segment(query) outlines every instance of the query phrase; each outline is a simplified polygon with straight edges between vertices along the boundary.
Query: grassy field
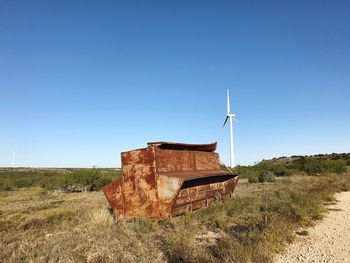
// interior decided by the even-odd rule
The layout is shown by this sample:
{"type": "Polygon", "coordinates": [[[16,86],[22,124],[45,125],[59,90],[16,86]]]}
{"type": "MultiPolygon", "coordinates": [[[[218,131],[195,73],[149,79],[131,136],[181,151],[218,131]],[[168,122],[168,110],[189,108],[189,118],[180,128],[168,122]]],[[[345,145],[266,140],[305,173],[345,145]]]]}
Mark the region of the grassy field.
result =
{"type": "Polygon", "coordinates": [[[73,193],[54,191],[35,185],[30,187],[8,190],[0,190],[0,262],[136,262],[272,262],[274,254],[280,252],[288,243],[293,241],[296,233],[307,234],[304,227],[312,225],[327,213],[327,204],[334,202],[333,194],[337,191],[350,191],[350,174],[329,174],[321,176],[297,176],[279,177],[272,183],[248,183],[248,179],[241,179],[233,197],[223,202],[219,202],[189,214],[164,221],[140,220],[114,222],[112,217],[107,210],[108,204],[102,192],[98,191],[73,193]]]}

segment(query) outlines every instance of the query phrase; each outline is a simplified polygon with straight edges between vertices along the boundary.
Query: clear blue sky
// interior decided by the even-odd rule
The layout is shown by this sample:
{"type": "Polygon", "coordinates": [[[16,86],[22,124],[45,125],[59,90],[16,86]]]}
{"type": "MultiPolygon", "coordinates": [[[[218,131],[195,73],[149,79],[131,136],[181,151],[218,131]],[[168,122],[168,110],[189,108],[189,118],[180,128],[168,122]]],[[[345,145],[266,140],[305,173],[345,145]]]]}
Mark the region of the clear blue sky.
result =
{"type": "Polygon", "coordinates": [[[196,143],[219,142],[218,151],[225,164],[229,159],[229,130],[221,127],[225,117],[226,89],[230,89],[233,112],[237,113],[240,123],[235,126],[236,159],[239,164],[251,164],[262,159],[286,155],[340,152],[350,152],[350,1],[342,1],[122,1],[12,1],[0,1],[0,166],[10,166],[12,151],[16,150],[16,166],[89,167],[93,166],[112,167],[120,166],[120,152],[145,146],[147,141],[170,141],[196,143]]]}

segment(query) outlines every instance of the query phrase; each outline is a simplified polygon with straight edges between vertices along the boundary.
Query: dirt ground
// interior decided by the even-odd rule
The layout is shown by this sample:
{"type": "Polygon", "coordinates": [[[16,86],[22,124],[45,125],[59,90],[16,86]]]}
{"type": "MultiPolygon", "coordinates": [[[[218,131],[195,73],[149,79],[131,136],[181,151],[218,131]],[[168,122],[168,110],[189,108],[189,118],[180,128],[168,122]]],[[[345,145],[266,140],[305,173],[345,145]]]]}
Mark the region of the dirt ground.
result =
{"type": "Polygon", "coordinates": [[[336,204],[328,206],[329,214],[319,223],[314,227],[306,230],[310,233],[306,236],[300,236],[297,241],[287,248],[284,253],[276,257],[276,263],[289,262],[287,263],[300,262],[325,262],[329,263],[342,262],[350,262],[350,192],[344,192],[336,194],[337,203],[336,204]]]}

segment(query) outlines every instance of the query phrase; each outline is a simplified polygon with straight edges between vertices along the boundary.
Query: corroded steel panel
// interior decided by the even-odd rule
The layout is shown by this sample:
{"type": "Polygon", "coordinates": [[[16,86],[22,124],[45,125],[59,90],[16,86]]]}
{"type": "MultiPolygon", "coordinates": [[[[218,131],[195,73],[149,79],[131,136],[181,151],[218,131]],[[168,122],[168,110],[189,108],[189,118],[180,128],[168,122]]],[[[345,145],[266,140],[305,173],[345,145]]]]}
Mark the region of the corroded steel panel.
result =
{"type": "Polygon", "coordinates": [[[211,184],[192,187],[184,189],[181,189],[175,202],[173,207],[176,207],[196,201],[200,200],[204,200],[214,198],[219,198],[224,195],[229,194],[233,191],[237,183],[236,177],[223,182],[215,183],[211,184]]]}
{"type": "Polygon", "coordinates": [[[191,205],[186,205],[178,207],[172,209],[171,216],[176,216],[181,215],[183,214],[191,211],[190,206],[191,205]]]}
{"type": "Polygon", "coordinates": [[[194,171],[195,169],[195,161],[194,152],[190,151],[171,150],[165,149],[160,149],[156,148],[155,152],[157,167],[157,171],[158,173],[167,172],[179,172],[194,171]]]}
{"type": "Polygon", "coordinates": [[[172,150],[164,149],[160,149],[156,148],[155,157],[156,155],[157,171],[158,173],[171,172],[179,172],[202,171],[215,171],[220,170],[219,158],[217,153],[211,152],[189,151],[172,150]]]}
{"type": "Polygon", "coordinates": [[[192,211],[198,209],[202,207],[205,207],[207,204],[206,200],[198,200],[200,201],[196,201],[192,202],[192,203],[191,207],[192,211]]]}
{"type": "Polygon", "coordinates": [[[220,170],[219,156],[218,153],[209,153],[209,154],[206,152],[195,152],[195,166],[197,171],[216,170],[220,170]]]}
{"type": "Polygon", "coordinates": [[[123,188],[125,198],[124,203],[124,212],[126,218],[139,217],[157,217],[158,205],[157,185],[154,161],[154,148],[146,148],[143,149],[122,153],[122,169],[124,181],[123,188]]]}
{"type": "Polygon", "coordinates": [[[182,214],[188,211],[192,211],[210,204],[216,200],[220,200],[224,198],[230,197],[238,181],[238,176],[223,182],[215,183],[207,185],[196,186],[191,188],[181,189],[174,204],[172,211],[173,216],[177,215],[182,214]]]}
{"type": "Polygon", "coordinates": [[[121,193],[121,189],[122,181],[121,179],[114,181],[103,188],[103,191],[107,199],[107,200],[112,208],[115,208],[120,204],[117,202],[116,195],[121,193]]]}

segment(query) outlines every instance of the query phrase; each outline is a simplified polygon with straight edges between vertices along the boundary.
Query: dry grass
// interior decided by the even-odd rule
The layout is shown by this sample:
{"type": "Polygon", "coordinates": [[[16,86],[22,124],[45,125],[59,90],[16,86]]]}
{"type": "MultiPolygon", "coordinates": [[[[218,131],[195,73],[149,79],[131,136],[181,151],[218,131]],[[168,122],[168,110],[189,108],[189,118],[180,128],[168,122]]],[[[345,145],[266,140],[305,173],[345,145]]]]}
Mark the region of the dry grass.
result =
{"type": "Polygon", "coordinates": [[[115,223],[112,216],[111,217],[111,213],[106,208],[104,209],[97,209],[93,210],[89,216],[90,220],[91,220],[91,224],[98,226],[104,227],[108,227],[113,225],[115,223]]]}
{"type": "Polygon", "coordinates": [[[296,231],[304,226],[312,225],[328,211],[322,204],[332,202],[334,192],[350,190],[350,175],[337,176],[330,175],[321,177],[298,177],[278,178],[275,183],[259,184],[250,184],[244,180],[239,183],[234,198],[223,201],[189,214],[166,221],[142,220],[115,223],[106,209],[108,205],[102,192],[67,193],[55,192],[48,193],[39,188],[31,188],[12,191],[0,191],[0,262],[87,262],[91,263],[118,262],[271,262],[275,253],[281,251],[288,242],[292,242],[296,231]]]}

